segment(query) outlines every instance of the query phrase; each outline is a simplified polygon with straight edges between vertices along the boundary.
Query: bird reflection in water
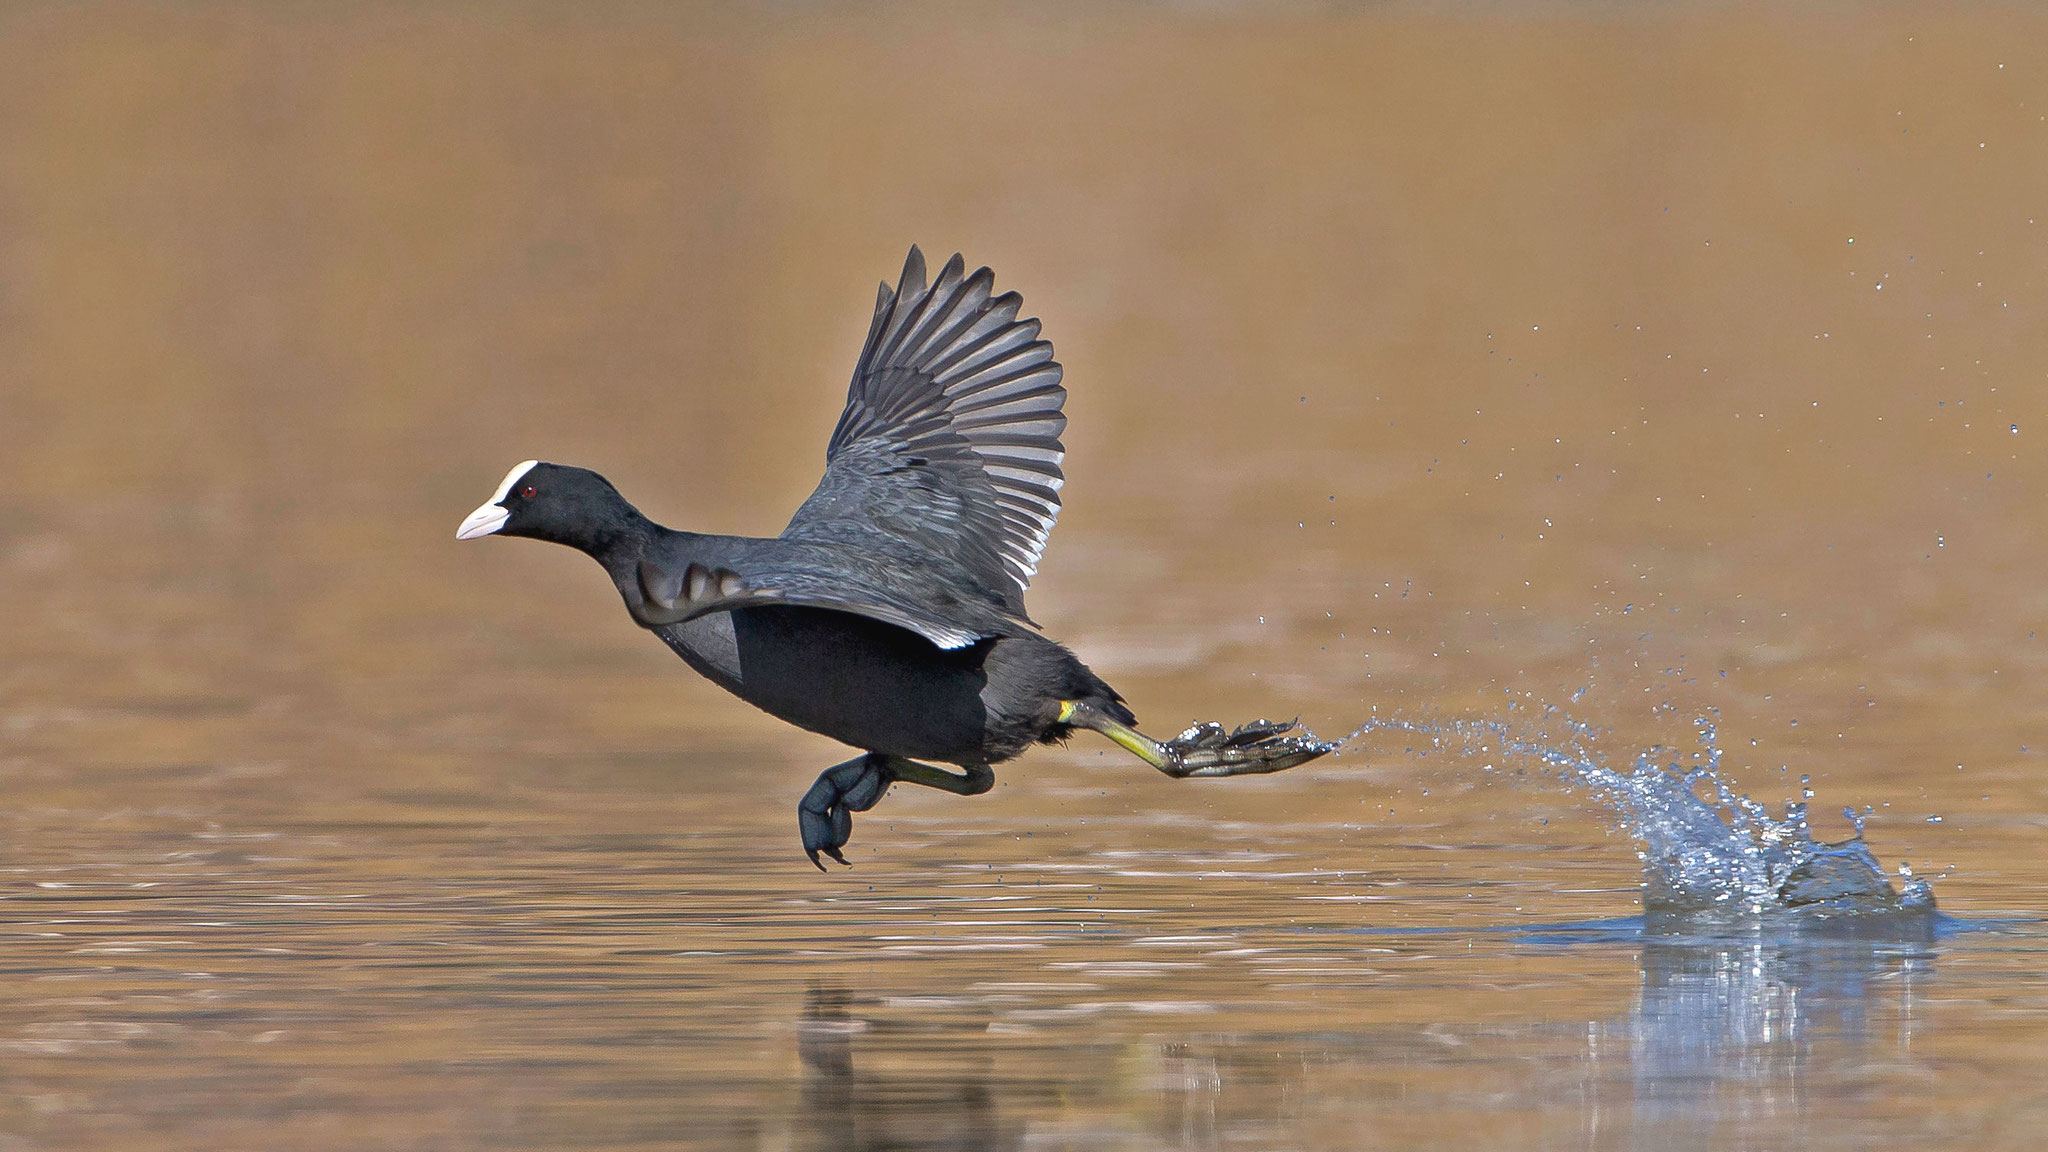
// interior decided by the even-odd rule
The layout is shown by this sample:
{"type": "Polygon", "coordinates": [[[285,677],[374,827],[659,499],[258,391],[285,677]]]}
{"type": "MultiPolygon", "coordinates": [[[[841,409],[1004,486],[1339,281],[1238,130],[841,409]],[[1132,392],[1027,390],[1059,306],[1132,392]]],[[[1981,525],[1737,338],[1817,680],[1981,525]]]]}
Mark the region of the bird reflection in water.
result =
{"type": "Polygon", "coordinates": [[[997,1095],[1030,1091],[1028,1085],[997,1086],[992,1055],[985,1045],[987,1021],[960,1023],[921,1013],[910,1019],[887,1019],[879,1002],[866,1002],[856,1016],[854,994],[838,986],[814,986],[808,991],[803,1017],[797,1029],[797,1048],[802,1067],[800,1102],[795,1118],[798,1148],[842,1150],[894,1149],[967,1150],[1019,1148],[1023,1143],[1023,1120],[1003,1118],[997,1095]],[[881,1032],[889,1042],[889,1058],[864,1062],[858,1048],[881,1032]]]}
{"type": "Polygon", "coordinates": [[[834,987],[811,989],[797,1035],[804,1075],[795,1146],[809,1148],[1020,1148],[1030,1131],[1126,1138],[1140,1132],[1171,1147],[1221,1146],[1284,1123],[1304,1100],[1342,1100],[1342,1112],[1358,1121],[1356,1147],[1399,1147],[1425,1114],[1441,1137],[1469,1123],[1475,1135],[1512,1130],[1537,1142],[1676,1148],[1718,1146],[1741,1132],[1857,1120],[1852,1111],[1874,1068],[1898,1071],[1915,1064],[1916,998],[1932,977],[1941,939],[1960,922],[1918,916],[1888,925],[1792,929],[1760,922],[1703,929],[1638,918],[1486,934],[1507,951],[1566,949],[1589,957],[1632,948],[1641,980],[1626,1014],[1575,1020],[1447,1020],[1368,1031],[1142,1029],[1004,1035],[1002,1006],[973,998],[858,996],[834,987]]]}

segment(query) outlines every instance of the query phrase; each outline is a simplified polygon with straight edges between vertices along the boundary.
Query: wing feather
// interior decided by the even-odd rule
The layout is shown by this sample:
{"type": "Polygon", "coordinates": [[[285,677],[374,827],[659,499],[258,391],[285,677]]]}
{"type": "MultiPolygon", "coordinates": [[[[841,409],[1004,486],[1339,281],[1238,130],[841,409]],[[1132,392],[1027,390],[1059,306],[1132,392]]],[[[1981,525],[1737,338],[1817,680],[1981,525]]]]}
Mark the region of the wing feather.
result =
{"type": "Polygon", "coordinates": [[[656,554],[640,559],[636,571],[638,596],[627,597],[628,610],[645,626],[655,628],[678,624],[714,613],[774,605],[814,607],[853,613],[908,629],[943,649],[961,648],[985,637],[1018,634],[1026,629],[996,602],[961,597],[934,579],[933,573],[912,574],[908,580],[886,578],[892,556],[872,557],[868,568],[849,572],[832,563],[832,557],[814,545],[778,539],[769,548],[723,558],[733,566],[710,559],[693,560],[656,554]]]}
{"type": "Polygon", "coordinates": [[[968,273],[962,256],[951,257],[928,287],[923,253],[912,247],[896,287],[883,284],[843,412],[828,447],[826,475],[783,533],[786,539],[854,543],[877,532],[909,544],[936,564],[965,574],[1022,620],[1022,596],[1035,572],[1060,506],[1065,415],[1061,368],[1036,318],[1017,319],[1023,300],[1015,291],[995,294],[993,272],[984,267],[968,273]]]}

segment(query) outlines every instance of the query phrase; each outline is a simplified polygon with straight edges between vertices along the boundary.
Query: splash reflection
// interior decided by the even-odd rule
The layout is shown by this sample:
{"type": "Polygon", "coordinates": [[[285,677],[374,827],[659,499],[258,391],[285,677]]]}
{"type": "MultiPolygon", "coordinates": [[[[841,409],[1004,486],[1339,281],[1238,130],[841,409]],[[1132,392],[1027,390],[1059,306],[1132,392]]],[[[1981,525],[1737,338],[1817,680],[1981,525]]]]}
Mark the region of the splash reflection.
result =
{"type": "Polygon", "coordinates": [[[1644,940],[1640,954],[1642,985],[1627,1020],[1598,1030],[1588,1053],[1591,1063],[1626,1059],[1634,1125],[1654,1129],[1667,1148],[1710,1143],[1716,1122],[1796,1115],[1809,1106],[1808,1090],[1833,1078],[1809,1074],[1823,1066],[1884,1064],[1912,1060],[1916,992],[1933,974],[1934,953],[1925,943],[1844,938],[1772,938],[1761,935],[1748,939],[1644,940]],[[1626,1043],[1611,1046],[1603,1041],[1617,1036],[1626,1043]]]}

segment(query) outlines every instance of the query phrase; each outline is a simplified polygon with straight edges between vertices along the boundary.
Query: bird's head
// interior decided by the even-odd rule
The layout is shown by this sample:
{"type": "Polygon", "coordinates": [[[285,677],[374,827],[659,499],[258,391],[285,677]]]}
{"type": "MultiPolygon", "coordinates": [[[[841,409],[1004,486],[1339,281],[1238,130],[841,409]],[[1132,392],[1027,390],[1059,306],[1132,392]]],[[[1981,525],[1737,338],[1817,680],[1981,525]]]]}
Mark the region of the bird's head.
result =
{"type": "Polygon", "coordinates": [[[465,518],[455,535],[462,541],[495,534],[533,538],[568,545],[594,554],[618,533],[640,519],[637,512],[604,477],[586,469],[530,460],[516,465],[507,474],[490,499],[465,518]]]}

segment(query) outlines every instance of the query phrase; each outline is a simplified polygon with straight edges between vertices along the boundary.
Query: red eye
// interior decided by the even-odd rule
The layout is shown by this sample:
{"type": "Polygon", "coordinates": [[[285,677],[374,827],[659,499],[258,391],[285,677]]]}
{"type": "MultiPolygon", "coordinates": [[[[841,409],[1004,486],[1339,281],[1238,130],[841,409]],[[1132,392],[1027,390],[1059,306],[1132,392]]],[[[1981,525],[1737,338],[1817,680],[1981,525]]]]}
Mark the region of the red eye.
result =
{"type": "Polygon", "coordinates": [[[522,497],[529,499],[535,497],[536,493],[535,487],[531,486],[527,486],[523,488],[521,493],[522,497]]]}

